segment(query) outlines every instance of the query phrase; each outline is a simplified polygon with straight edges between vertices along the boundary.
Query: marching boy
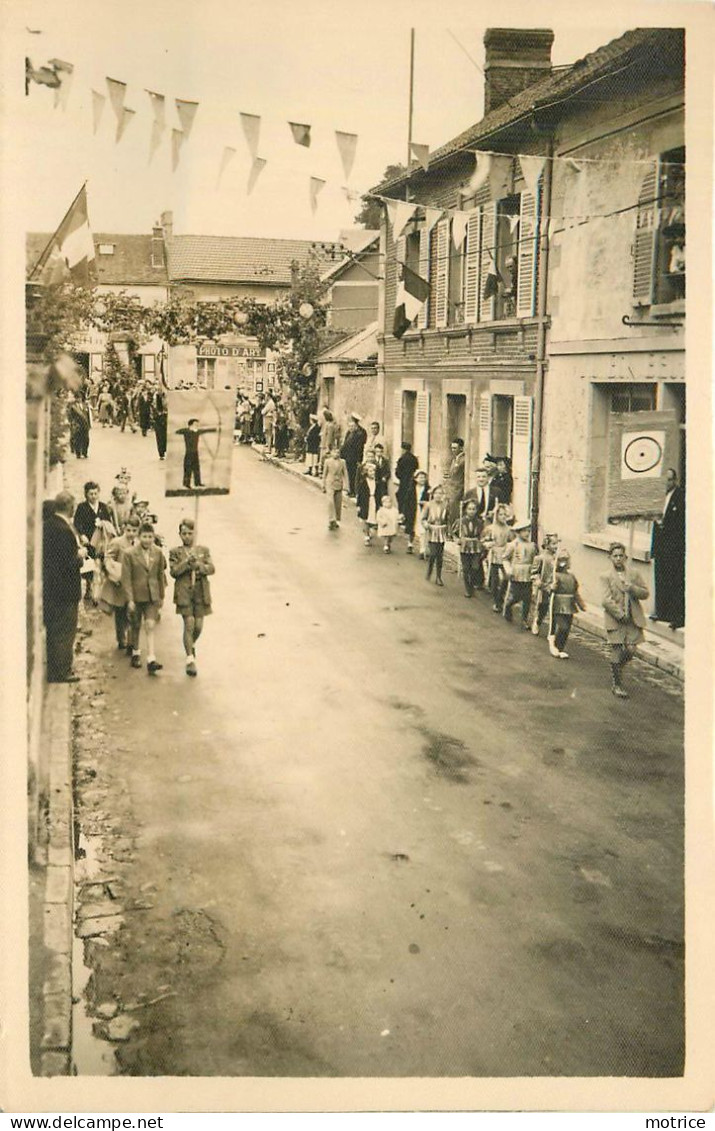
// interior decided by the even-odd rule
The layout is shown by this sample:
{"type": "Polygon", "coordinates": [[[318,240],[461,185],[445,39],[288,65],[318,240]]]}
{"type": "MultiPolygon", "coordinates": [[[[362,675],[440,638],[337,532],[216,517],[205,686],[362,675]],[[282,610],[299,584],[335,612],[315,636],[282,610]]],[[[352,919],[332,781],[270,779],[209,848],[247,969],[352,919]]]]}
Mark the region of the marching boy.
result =
{"type": "Polygon", "coordinates": [[[147,672],[153,675],[164,666],[156,660],[154,639],[156,624],[158,620],[166,586],[166,563],[163,552],[156,544],[154,529],[150,523],[142,522],[139,528],[138,542],[123,555],[122,570],[122,584],[128,598],[127,608],[131,630],[132,657],[131,666],[139,669],[142,665],[140,647],[140,634],[143,621],[146,636],[147,650],[147,672]]]}
{"type": "Polygon", "coordinates": [[[175,579],[174,598],[177,613],[183,617],[183,643],[186,656],[186,674],[192,677],[197,676],[196,655],[196,643],[203,629],[204,618],[212,612],[210,587],[208,578],[215,570],[208,547],[195,544],[195,522],[190,518],[183,518],[179,526],[179,533],[182,545],[169,551],[169,569],[171,576],[175,579]]]}
{"type": "Polygon", "coordinates": [[[578,590],[578,581],[570,571],[570,554],[564,549],[559,549],[556,554],[554,575],[550,587],[550,605],[548,643],[552,656],[564,659],[568,658],[568,653],[564,650],[567,642],[576,608],[584,612],[586,606],[578,590]]]}
{"type": "Polygon", "coordinates": [[[558,537],[557,533],[545,534],[540,553],[536,556],[532,565],[531,575],[532,591],[532,603],[530,612],[531,630],[534,635],[538,637],[540,627],[549,610],[550,597],[555,565],[555,555],[558,548],[558,537]]]}
{"type": "Polygon", "coordinates": [[[529,630],[529,610],[531,602],[531,571],[537,549],[530,537],[530,523],[515,524],[516,538],[505,546],[503,557],[503,567],[509,579],[503,609],[503,616],[508,622],[512,620],[512,607],[517,604],[522,605],[522,629],[529,630]]]}

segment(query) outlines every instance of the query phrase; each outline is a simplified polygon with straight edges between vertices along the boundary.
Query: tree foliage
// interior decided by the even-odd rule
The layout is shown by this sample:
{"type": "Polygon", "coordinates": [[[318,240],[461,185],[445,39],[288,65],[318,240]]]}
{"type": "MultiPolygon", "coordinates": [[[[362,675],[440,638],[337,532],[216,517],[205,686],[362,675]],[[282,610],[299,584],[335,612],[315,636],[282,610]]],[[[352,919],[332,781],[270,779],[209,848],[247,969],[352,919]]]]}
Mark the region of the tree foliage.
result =
{"type": "MultiPolygon", "coordinates": [[[[360,225],[367,229],[375,230],[380,228],[382,212],[382,206],[380,201],[366,194],[362,198],[362,207],[359,213],[354,218],[356,224],[360,225]]],[[[399,163],[387,165],[380,181],[388,181],[407,172],[407,167],[399,163]]]]}

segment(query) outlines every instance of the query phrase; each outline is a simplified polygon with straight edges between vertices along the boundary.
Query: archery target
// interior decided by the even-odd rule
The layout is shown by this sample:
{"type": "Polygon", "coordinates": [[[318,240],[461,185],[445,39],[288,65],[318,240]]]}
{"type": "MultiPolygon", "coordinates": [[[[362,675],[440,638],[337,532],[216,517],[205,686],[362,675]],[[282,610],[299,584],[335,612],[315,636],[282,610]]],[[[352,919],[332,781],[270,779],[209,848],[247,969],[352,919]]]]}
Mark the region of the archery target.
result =
{"type": "Polygon", "coordinates": [[[647,429],[639,432],[624,431],[621,438],[621,479],[661,478],[664,473],[663,465],[664,461],[665,431],[647,429]]]}

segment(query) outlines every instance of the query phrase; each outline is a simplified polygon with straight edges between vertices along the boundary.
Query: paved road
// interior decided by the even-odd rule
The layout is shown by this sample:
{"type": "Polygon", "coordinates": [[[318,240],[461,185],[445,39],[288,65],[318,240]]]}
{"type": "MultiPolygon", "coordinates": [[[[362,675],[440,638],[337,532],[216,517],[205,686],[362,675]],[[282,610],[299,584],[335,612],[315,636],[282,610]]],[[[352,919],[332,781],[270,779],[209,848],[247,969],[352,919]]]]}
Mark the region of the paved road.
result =
{"type": "MultiPolygon", "coordinates": [[[[677,1075],[682,1071],[682,824],[683,790],[682,701],[677,684],[632,665],[630,702],[610,695],[605,664],[596,647],[574,641],[569,662],[552,660],[545,645],[495,617],[486,599],[465,600],[453,574],[442,590],[427,584],[417,559],[363,547],[351,509],[339,533],[327,531],[322,495],[241,448],[235,452],[232,495],[201,502],[200,537],[215,553],[214,611],[200,643],[198,680],[184,676],[179,620],[168,603],[158,632],[164,672],[152,679],[116,653],[108,619],[88,613],[81,665],[85,681],[76,693],[79,818],[89,854],[80,878],[114,879],[109,888],[82,888],[80,918],[90,903],[113,893],[123,921],[115,933],[86,941],[89,1010],[109,1002],[138,1024],[116,1050],[120,1071],[133,1074],[294,1076],[677,1075]]],[[[122,463],[161,515],[160,528],[172,545],[184,500],[164,500],[152,439],[95,429],[90,461],[70,466],[73,478],[97,475],[105,488],[122,463]]]]}

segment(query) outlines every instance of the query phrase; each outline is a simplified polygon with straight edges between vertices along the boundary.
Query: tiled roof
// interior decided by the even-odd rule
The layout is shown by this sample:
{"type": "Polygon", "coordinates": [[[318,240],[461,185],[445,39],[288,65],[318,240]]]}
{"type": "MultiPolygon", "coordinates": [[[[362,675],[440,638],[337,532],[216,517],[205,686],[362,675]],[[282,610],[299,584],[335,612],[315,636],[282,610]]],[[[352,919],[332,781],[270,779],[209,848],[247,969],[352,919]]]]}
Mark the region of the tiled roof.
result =
{"type": "Polygon", "coordinates": [[[291,262],[296,261],[303,265],[312,253],[316,255],[320,266],[330,262],[333,244],[322,244],[304,240],[192,235],[173,236],[167,243],[169,263],[169,278],[172,283],[182,280],[289,286],[291,282],[291,262]]]}
{"type": "MultiPolygon", "coordinates": [[[[152,267],[152,237],[148,235],[93,233],[96,256],[97,282],[101,285],[167,285],[166,266],[152,267]],[[99,254],[99,245],[111,245],[115,248],[113,254],[99,254]]],[[[28,233],[26,239],[27,267],[30,271],[51,239],[52,233],[28,233]]]]}
{"type": "MultiPolygon", "coordinates": [[[[684,48],[684,32],[682,28],[648,28],[631,30],[569,66],[551,73],[487,114],[483,119],[430,154],[430,166],[466,148],[488,148],[487,141],[500,132],[517,123],[535,110],[569,99],[600,78],[616,74],[628,67],[623,79],[625,90],[630,79],[630,68],[640,60],[648,64],[648,74],[655,78],[658,69],[653,66],[653,57],[662,56],[664,69],[672,73],[678,65],[682,67],[684,48]]],[[[408,177],[404,174],[383,182],[371,191],[381,193],[404,184],[408,177]]],[[[409,179],[414,179],[424,175],[419,168],[410,172],[409,179]]]]}

